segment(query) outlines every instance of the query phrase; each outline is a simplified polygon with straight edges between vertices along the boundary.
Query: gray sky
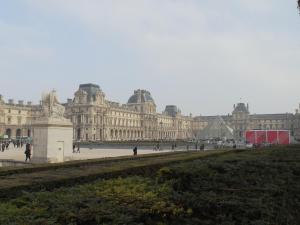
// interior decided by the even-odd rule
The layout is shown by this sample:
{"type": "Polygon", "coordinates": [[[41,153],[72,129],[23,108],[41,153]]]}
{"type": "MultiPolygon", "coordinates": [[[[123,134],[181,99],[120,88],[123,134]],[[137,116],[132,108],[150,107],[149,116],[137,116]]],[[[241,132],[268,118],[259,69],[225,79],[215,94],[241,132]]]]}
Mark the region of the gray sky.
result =
{"type": "Polygon", "coordinates": [[[297,11],[296,0],[230,0],[224,1],[196,0],[28,0],[0,1],[0,69],[1,87],[0,92],[6,99],[10,98],[39,101],[42,92],[56,88],[62,102],[72,96],[80,83],[95,83],[99,84],[109,100],[125,103],[136,88],[147,89],[152,93],[160,111],[168,104],[177,104],[185,114],[192,113],[196,115],[226,114],[232,111],[233,104],[240,101],[249,102],[251,113],[266,113],[293,112],[300,101],[300,17],[297,11]]]}

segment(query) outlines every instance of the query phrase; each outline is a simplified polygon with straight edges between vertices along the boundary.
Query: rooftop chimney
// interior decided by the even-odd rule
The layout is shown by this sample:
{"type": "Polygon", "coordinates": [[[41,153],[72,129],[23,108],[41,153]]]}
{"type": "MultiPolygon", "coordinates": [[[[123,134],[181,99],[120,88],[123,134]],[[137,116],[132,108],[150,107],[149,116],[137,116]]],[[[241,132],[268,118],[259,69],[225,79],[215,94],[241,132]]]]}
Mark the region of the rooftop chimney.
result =
{"type": "Polygon", "coordinates": [[[19,100],[18,103],[18,105],[22,105],[20,106],[24,105],[24,101],[23,100],[19,100]]]}
{"type": "Polygon", "coordinates": [[[27,103],[28,106],[31,106],[32,104],[31,100],[30,102],[29,100],[27,103]]]}
{"type": "Polygon", "coordinates": [[[13,105],[14,103],[14,99],[9,99],[8,103],[9,101],[9,104],[13,105]]]}

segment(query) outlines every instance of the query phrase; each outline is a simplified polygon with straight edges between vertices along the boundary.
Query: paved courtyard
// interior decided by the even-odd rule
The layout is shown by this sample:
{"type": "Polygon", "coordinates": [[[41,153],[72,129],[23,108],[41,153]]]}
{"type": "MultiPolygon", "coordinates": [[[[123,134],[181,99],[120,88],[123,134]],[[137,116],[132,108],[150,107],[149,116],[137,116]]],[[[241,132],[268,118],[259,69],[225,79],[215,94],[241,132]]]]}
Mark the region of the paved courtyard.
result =
{"type": "MultiPolygon", "coordinates": [[[[105,158],[111,157],[128,156],[133,155],[133,153],[132,149],[101,149],[99,148],[97,149],[81,148],[80,153],[74,153],[73,155],[73,159],[76,160],[84,160],[88,159],[105,158]]],[[[0,160],[8,160],[23,161],[25,160],[25,156],[24,151],[25,151],[25,147],[24,145],[22,149],[20,148],[15,148],[11,145],[9,149],[4,151],[4,152],[0,151],[0,160]]],[[[138,150],[138,155],[149,154],[166,152],[170,152],[170,150],[158,151],[148,150],[140,149],[142,150],[138,150]]]]}

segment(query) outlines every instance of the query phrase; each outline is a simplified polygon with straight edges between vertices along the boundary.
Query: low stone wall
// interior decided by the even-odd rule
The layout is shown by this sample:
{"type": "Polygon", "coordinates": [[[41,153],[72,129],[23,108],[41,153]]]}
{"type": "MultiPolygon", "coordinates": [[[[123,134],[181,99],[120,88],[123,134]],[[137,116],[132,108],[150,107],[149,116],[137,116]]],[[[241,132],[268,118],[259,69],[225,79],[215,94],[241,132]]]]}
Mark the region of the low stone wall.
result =
{"type": "Polygon", "coordinates": [[[21,161],[7,160],[0,160],[0,167],[22,167],[30,165],[30,163],[20,162],[21,161]]]}

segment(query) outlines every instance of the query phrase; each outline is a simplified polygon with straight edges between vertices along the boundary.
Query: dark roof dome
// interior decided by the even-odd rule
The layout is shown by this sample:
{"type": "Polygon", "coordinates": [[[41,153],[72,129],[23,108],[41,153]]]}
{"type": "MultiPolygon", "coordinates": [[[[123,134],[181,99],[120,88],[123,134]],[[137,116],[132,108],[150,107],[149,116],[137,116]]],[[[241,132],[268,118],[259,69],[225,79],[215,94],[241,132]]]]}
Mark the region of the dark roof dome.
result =
{"type": "Polygon", "coordinates": [[[154,103],[154,101],[152,97],[150,92],[145,90],[141,90],[139,89],[134,91],[134,95],[131,96],[128,101],[128,104],[138,104],[143,103],[150,102],[154,103]]]}
{"type": "Polygon", "coordinates": [[[175,116],[180,113],[180,109],[175,105],[167,105],[164,112],[168,115],[173,117],[177,117],[175,116]]]}
{"type": "Polygon", "coordinates": [[[101,90],[99,85],[88,83],[90,84],[82,84],[79,86],[79,90],[81,90],[87,93],[87,100],[88,102],[93,101],[95,101],[96,97],[96,94],[100,92],[102,92],[102,90],[101,90]]]}
{"type": "Polygon", "coordinates": [[[79,88],[81,90],[85,90],[83,91],[87,92],[88,95],[94,95],[98,92],[96,91],[101,91],[100,87],[99,85],[88,83],[90,84],[81,84],[79,88]]]}
{"type": "Polygon", "coordinates": [[[242,112],[247,113],[249,113],[249,107],[247,103],[247,107],[244,103],[238,103],[237,106],[234,107],[234,113],[242,112]]]}

